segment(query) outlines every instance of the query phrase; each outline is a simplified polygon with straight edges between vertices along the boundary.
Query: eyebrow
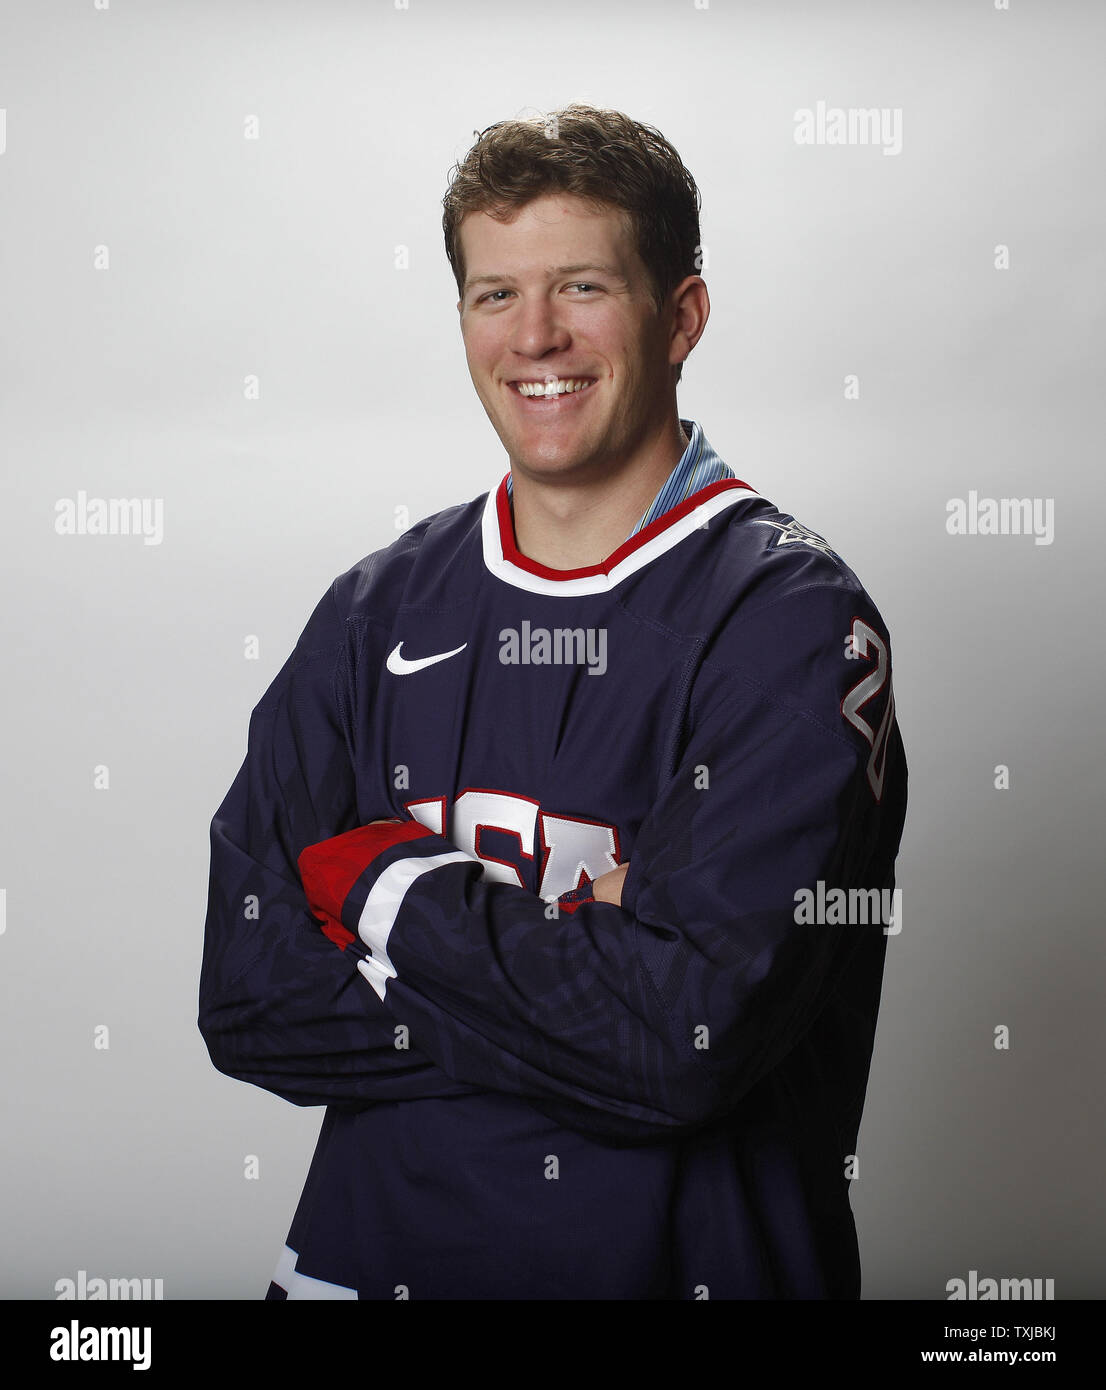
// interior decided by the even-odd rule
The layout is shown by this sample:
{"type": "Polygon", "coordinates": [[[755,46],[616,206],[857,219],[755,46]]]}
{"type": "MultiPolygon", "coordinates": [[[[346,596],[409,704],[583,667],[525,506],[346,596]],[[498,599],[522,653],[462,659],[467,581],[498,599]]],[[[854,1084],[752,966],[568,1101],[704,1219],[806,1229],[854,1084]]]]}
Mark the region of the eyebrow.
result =
{"type": "MultiPolygon", "coordinates": [[[[591,263],[587,264],[575,264],[549,268],[547,274],[552,277],[571,274],[600,273],[623,284],[628,284],[627,279],[614,268],[606,265],[591,263]]],[[[476,286],[490,284],[515,284],[514,277],[506,274],[487,274],[468,278],[463,288],[464,295],[476,286]]]]}

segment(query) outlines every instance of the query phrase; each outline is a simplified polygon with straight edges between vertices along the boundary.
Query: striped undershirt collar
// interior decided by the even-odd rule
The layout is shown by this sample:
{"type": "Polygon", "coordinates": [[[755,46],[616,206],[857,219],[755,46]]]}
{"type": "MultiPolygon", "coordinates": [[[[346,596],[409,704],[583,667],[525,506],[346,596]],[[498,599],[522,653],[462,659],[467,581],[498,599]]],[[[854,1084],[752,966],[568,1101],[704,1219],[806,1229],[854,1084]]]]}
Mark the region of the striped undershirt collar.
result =
{"type": "MultiPolygon", "coordinates": [[[[628,535],[628,540],[684,500],[708,485],[723,479],[733,479],[735,474],[714,451],[698,423],[681,418],[681,424],[689,440],[688,446],[649,507],[628,535]]],[[[507,494],[510,499],[513,489],[513,477],[507,476],[507,494]]]]}

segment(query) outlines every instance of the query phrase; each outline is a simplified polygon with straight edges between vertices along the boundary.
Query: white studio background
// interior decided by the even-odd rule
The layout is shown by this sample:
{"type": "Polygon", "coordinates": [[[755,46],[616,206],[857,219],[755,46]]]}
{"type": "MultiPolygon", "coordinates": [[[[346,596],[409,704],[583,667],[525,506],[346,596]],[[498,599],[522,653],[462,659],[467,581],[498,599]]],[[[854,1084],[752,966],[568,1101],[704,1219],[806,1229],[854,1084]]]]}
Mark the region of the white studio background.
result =
{"type": "Polygon", "coordinates": [[[211,820],[243,757],[249,715],[333,577],[425,515],[494,487],[507,462],[469,384],[439,221],[449,169],[488,123],[584,100],[657,125],[699,181],[712,319],[684,374],[679,403],[741,477],[832,541],[871,591],[893,634],[899,716],[911,770],[911,802],[900,860],[902,933],[892,938],[853,1196],[868,1298],[943,1299],[951,1277],[1053,1277],[1057,1299],[1103,1296],[1101,795],[1104,220],[1101,66],[1106,14],[1086,0],[779,3],[577,0],[550,8],[489,0],[264,3],[260,0],[7,0],[0,12],[0,229],[4,763],[0,1039],[3,1055],[0,1297],[53,1299],[56,1280],[77,1275],[162,1278],[166,1298],[261,1298],[286,1234],[322,1117],[215,1073],[195,1025],[211,820]],[[162,501],[160,540],[56,533],[56,507],[79,494],[162,501]],[[796,114],[819,106],[898,111],[902,146],[798,144],[796,114]],[[977,494],[1052,505],[1054,535],[949,535],[947,507],[977,494]]]}

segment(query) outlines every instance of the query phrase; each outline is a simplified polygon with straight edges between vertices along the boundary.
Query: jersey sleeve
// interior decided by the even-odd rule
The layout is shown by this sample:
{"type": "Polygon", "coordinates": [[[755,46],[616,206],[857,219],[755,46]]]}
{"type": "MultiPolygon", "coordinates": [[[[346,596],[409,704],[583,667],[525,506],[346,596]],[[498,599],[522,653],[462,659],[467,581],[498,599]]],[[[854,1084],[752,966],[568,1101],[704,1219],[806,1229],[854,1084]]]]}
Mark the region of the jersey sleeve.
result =
{"type": "Polygon", "coordinates": [[[349,957],[323,936],[309,911],[295,861],[305,846],[358,824],[352,758],[348,733],[349,685],[345,625],[332,588],[316,608],[295,649],[251,715],[246,758],[211,823],[209,892],[199,996],[199,1027],[216,1069],[301,1105],[331,1104],[355,1108],[370,1102],[465,1094],[474,1088],[451,1080],[407,1039],[349,957]]]}
{"type": "Polygon", "coordinates": [[[856,594],[826,588],[768,605],[702,668],[700,696],[677,755],[633,846],[621,906],[588,900],[551,906],[519,886],[484,881],[480,862],[416,823],[362,826],[306,851],[299,860],[305,889],[318,920],[357,939],[366,952],[358,967],[393,1016],[450,1077],[528,1098],[551,1117],[597,1136],[638,1141],[700,1126],[726,1113],[794,1047],[822,1010],[860,940],[882,955],[886,939],[879,924],[811,920],[803,905],[842,889],[889,889],[905,808],[905,762],[894,716],[887,637],[873,609],[857,609],[856,594]]]}

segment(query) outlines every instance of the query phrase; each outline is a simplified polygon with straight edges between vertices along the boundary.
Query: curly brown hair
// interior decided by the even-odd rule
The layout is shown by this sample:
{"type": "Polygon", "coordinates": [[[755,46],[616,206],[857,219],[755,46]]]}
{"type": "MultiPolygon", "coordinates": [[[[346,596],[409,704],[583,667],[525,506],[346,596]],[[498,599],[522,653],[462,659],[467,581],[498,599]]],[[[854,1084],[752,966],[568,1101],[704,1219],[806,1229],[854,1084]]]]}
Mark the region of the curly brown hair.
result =
{"type": "Polygon", "coordinates": [[[504,221],[532,199],[551,193],[568,193],[595,205],[621,208],[627,215],[639,255],[649,275],[658,312],[672,289],[688,275],[698,274],[700,263],[699,188],[672,145],[655,129],[616,111],[573,104],[545,116],[499,121],[481,132],[462,162],[454,166],[443,202],[443,227],[446,250],[461,296],[466,275],[459,235],[461,221],[469,212],[485,212],[504,221]]]}

